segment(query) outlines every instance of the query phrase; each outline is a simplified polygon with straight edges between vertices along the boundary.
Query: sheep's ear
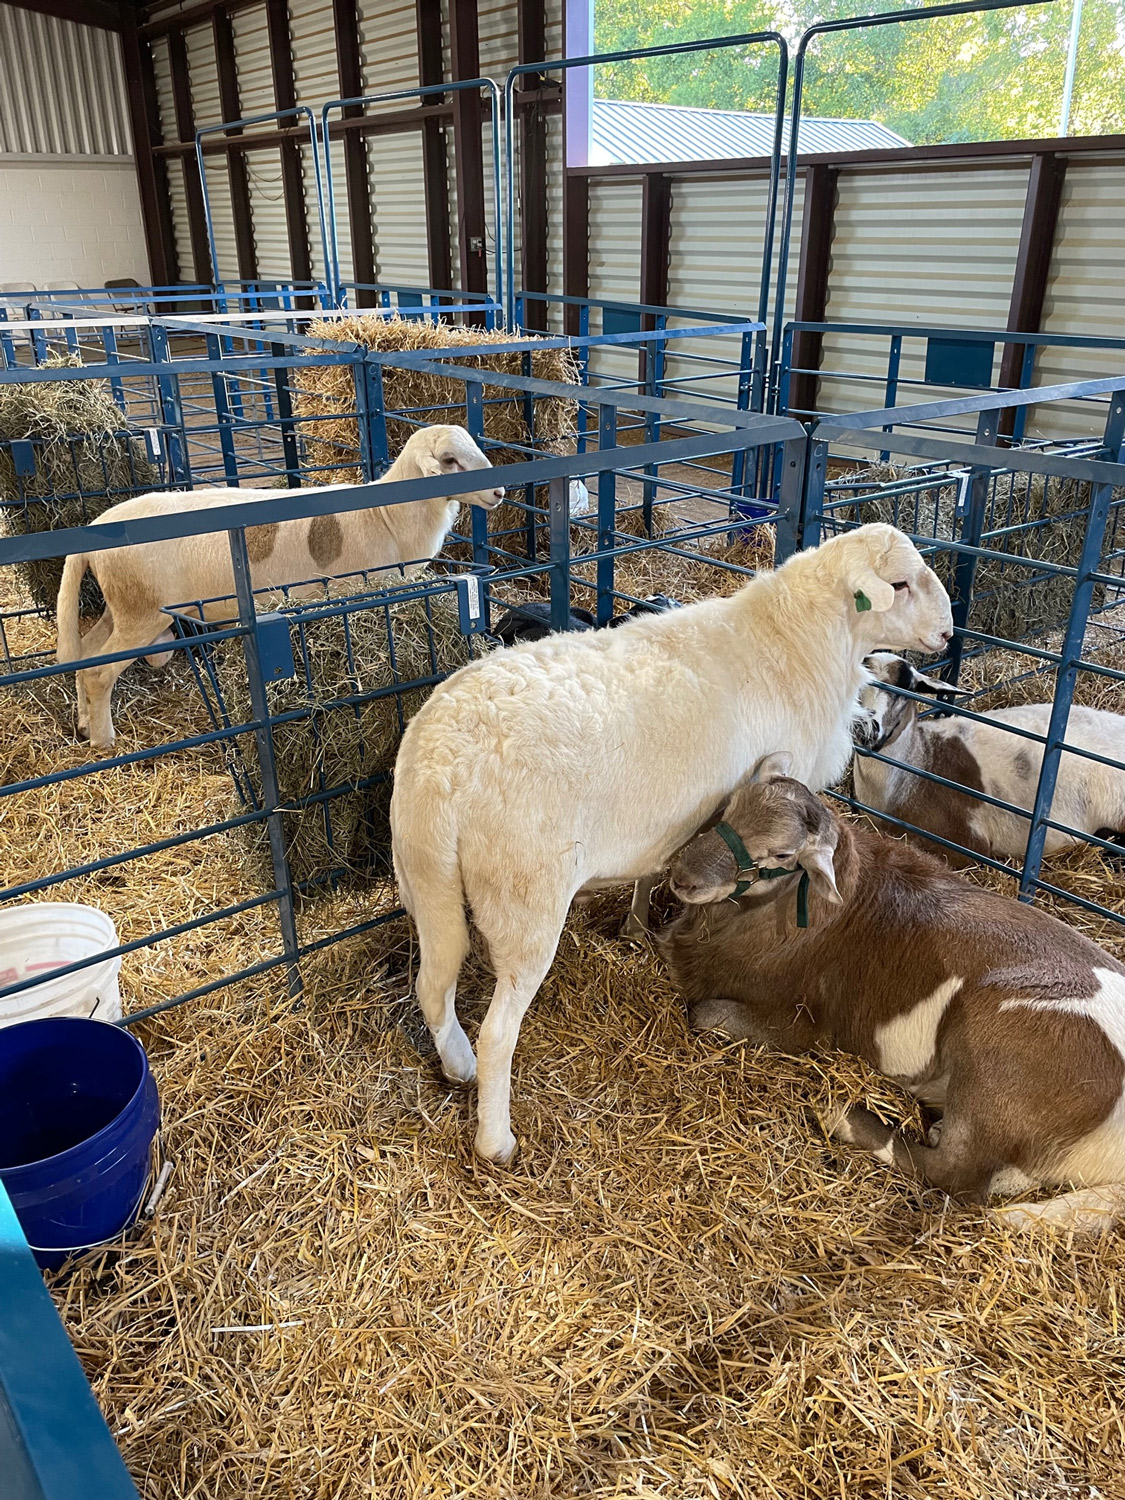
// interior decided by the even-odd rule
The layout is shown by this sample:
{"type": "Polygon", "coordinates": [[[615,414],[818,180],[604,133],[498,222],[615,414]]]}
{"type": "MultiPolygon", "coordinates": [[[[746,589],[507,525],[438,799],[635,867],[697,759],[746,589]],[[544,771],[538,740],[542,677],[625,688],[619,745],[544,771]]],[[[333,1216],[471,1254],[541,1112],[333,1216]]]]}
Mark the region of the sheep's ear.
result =
{"type": "Polygon", "coordinates": [[[893,605],[896,597],[894,587],[884,580],[868,565],[854,570],[850,580],[855,608],[860,613],[870,610],[876,613],[888,612],[893,605]]]}
{"type": "Polygon", "coordinates": [[[833,904],[842,904],[843,899],[836,885],[834,867],[834,851],[827,843],[810,841],[801,849],[796,861],[807,873],[813,890],[823,899],[833,904]]]}
{"type": "Polygon", "coordinates": [[[780,778],[787,778],[791,776],[793,758],[790,752],[781,751],[765,755],[754,766],[748,779],[753,782],[765,782],[780,778]]]}
{"type": "Polygon", "coordinates": [[[918,693],[948,694],[958,696],[972,696],[972,690],[960,687],[912,669],[911,677],[909,685],[911,691],[918,693]]]}
{"type": "Polygon", "coordinates": [[[429,477],[435,477],[443,474],[443,470],[440,462],[435,454],[431,452],[423,452],[417,456],[417,464],[422,475],[429,477]]]}

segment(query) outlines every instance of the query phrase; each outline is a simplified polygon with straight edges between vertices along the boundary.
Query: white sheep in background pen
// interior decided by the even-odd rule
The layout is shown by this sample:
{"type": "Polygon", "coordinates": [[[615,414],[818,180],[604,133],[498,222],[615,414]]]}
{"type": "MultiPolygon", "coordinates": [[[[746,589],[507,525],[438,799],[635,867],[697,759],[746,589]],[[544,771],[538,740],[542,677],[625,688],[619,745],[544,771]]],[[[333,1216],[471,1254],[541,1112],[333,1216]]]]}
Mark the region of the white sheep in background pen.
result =
{"type": "MultiPolygon", "coordinates": [[[[966,691],[918,672],[895,654],[877,653],[866,662],[875,680],[862,691],[854,735],[858,751],[854,764],[855,793],[861,803],[981,854],[999,858],[1023,859],[1030,829],[1030,818],[996,808],[971,794],[979,792],[1030,812],[1036,797],[1044,746],[1008,728],[1046,737],[1052,703],[1031,703],[987,711],[988,723],[957,716],[919,718],[920,703],[888,690],[962,694],[966,691]],[[942,786],[911,773],[910,766],[949,779],[967,790],[942,786]],[[861,752],[874,749],[899,764],[890,766],[861,752]]],[[[1125,716],[1074,704],[1069,713],[1065,743],[1117,762],[1116,767],[1063,752],[1050,817],[1063,825],[1108,839],[1125,833],[1125,716]]],[[[1044,852],[1049,858],[1077,846],[1079,839],[1048,828],[1044,852]]],[[[936,850],[953,865],[968,864],[971,858],[940,847],[936,850]]]]}
{"type": "MultiPolygon", "coordinates": [[[[163,608],[191,601],[219,600],[203,613],[212,618],[230,615],[235,581],[226,531],[73,555],[67,558],[58,595],[58,659],[61,664],[172,640],[163,608]],[[84,638],[79,635],[79,591],[86,569],[93,573],[105,598],[106,610],[84,638]]],[[[506,491],[497,485],[477,492],[249,527],[245,534],[253,588],[266,589],[323,576],[354,574],[430,559],[439,551],[464,502],[490,509],[502,502],[506,491]]],[[[493,468],[467,431],[457,426],[439,425],[417,429],[377,485],[493,468]]],[[[98,516],[97,525],[293,496],[293,490],[212,488],[192,492],[150,493],[121,502],[98,516]]],[[[77,672],[78,728],[96,747],[109,748],[115,741],[110,702],[114,683],[130,663],[125,660],[77,672]]],[[[338,485],[321,488],[318,493],[352,486],[338,485]]],[[[169,653],[148,660],[158,666],[169,653]]]]}
{"type": "Polygon", "coordinates": [[[448,1080],[470,1084],[478,1063],[455,1014],[456,983],[469,943],[465,901],[487,943],[497,985],[479,1036],[478,1153],[505,1163],[515,1152],[509,1112],[511,1062],[522,1018],[550,967],[571,900],[584,887],[632,882],[661,870],[763,755],[787,748],[795,773],[815,788],[833,783],[848,764],[857,694],[867,679],[862,659],[878,645],[931,652],[942,649],[953,632],[948,596],[909,540],[888,524],[873,524],[837,537],[753,579],[735,594],[636,620],[627,629],[559,635],[484,657],[440,684],[407,728],[399,753],[391,809],[394,857],[401,899],[417,924],[420,949],[417,995],[448,1080]]]}

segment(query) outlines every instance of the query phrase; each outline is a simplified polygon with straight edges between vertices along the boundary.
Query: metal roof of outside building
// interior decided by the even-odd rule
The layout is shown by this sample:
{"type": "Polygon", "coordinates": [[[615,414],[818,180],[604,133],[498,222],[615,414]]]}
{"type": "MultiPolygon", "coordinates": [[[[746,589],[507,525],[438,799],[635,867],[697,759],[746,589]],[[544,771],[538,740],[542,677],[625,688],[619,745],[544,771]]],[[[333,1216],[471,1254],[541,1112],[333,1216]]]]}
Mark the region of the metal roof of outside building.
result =
{"type": "MultiPolygon", "coordinates": [[[[595,98],[592,102],[589,165],[672,162],[768,156],[772,148],[774,117],[769,114],[595,98]]],[[[799,143],[801,155],[890,148],[912,144],[876,121],[806,117],[801,120],[799,143]]]]}

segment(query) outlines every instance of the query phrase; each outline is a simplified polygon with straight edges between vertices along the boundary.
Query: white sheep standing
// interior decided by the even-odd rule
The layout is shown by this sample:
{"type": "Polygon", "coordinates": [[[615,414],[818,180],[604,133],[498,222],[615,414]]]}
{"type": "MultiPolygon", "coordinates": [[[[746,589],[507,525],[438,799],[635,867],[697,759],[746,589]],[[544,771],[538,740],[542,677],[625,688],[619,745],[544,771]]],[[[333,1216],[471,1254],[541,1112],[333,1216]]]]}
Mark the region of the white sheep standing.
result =
{"type": "Polygon", "coordinates": [[[439,685],[408,727],[399,751],[391,809],[394,861],[402,901],[417,923],[420,948],[417,994],[448,1080],[470,1084],[478,1062],[455,1014],[456,983],[469,944],[465,900],[487,943],[497,985],[479,1035],[478,1153],[506,1163],[516,1150],[509,1112],[511,1062],[522,1018],[551,964],[572,897],[583,887],[632,882],[660,870],[764,754],[791,750],[795,773],[815,788],[832,783],[847,766],[857,694],[866,679],[862,658],[878,645],[937,652],[953,631],[948,596],[909,540],[888,524],[872,524],[830,540],[751,580],[735,595],[636,620],[627,629],[552,636],[482,658],[439,685]]]}
{"type": "MultiPolygon", "coordinates": [[[[58,595],[58,660],[61,664],[172,640],[164,607],[202,600],[207,618],[229,617],[234,580],[227,533],[219,532],[68,556],[58,595]],[[106,610],[84,638],[79,635],[79,592],[87,568],[94,574],[105,600],[106,610]]],[[[266,589],[331,575],[347,575],[427,560],[437,554],[463,502],[491,509],[504,499],[505,490],[498,486],[476,492],[282,522],[267,522],[246,529],[246,540],[253,588],[266,589]]],[[[394,463],[375,484],[491,469],[489,461],[464,427],[436,425],[415,430],[394,463]]],[[[189,492],[157,492],[131,498],[103,512],[96,525],[294,496],[293,490],[212,488],[189,492]]],[[[110,702],[114,683],[130,662],[125,660],[77,672],[78,728],[96,747],[109,748],[115,741],[110,702]]],[[[168,658],[166,651],[148,659],[155,667],[168,658]]],[[[334,485],[315,491],[319,494],[352,486],[334,485]]]]}
{"type": "MultiPolygon", "coordinates": [[[[1014,731],[1046,737],[1052,710],[1050,702],[1024,704],[988,711],[988,723],[959,716],[919,718],[920,703],[889,690],[962,694],[966,691],[923,674],[895,655],[877,652],[866,663],[875,680],[862,691],[854,735],[858,750],[854,764],[855,797],[865,805],[979,853],[997,858],[1024,858],[1045,746],[1014,731]],[[911,773],[911,766],[947,778],[967,790],[943,786],[911,773]],[[995,807],[971,794],[979,792],[1027,811],[1027,817],[995,807]],[[891,765],[861,753],[873,749],[898,764],[891,765]]],[[[1117,762],[1116,767],[1063,751],[1050,815],[1053,820],[1084,833],[1107,837],[1125,833],[1125,715],[1073,704],[1065,733],[1065,743],[1117,762]]],[[[1079,839],[1049,827],[1043,852],[1050,858],[1078,845],[1079,839]]],[[[951,864],[968,864],[970,857],[939,849],[951,864]]]]}

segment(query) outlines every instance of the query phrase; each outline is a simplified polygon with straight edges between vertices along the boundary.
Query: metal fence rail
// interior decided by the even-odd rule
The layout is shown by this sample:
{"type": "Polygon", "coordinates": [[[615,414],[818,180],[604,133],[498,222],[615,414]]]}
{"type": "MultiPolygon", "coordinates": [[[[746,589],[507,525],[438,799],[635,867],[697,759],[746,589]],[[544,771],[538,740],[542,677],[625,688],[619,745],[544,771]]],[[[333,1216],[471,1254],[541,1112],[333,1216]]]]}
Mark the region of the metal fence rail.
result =
{"type": "MultiPolygon", "coordinates": [[[[906,396],[931,405],[937,390],[970,393],[1032,388],[1045,351],[1074,350],[1125,365],[1125,338],[1118,338],[900,324],[875,324],[833,321],[791,321],[784,326],[777,374],[778,410],[807,422],[820,420],[849,407],[865,403],[865,392],[880,399],[883,408],[897,408],[906,396]],[[820,391],[814,404],[795,403],[793,390],[801,377],[820,391]],[[826,341],[845,346],[853,368],[824,351],[826,341]]],[[[1027,442],[1027,424],[1035,405],[1004,403],[1008,419],[1001,429],[1015,443],[1027,442]]],[[[1099,429],[1105,413],[1091,414],[1099,429]]]]}

